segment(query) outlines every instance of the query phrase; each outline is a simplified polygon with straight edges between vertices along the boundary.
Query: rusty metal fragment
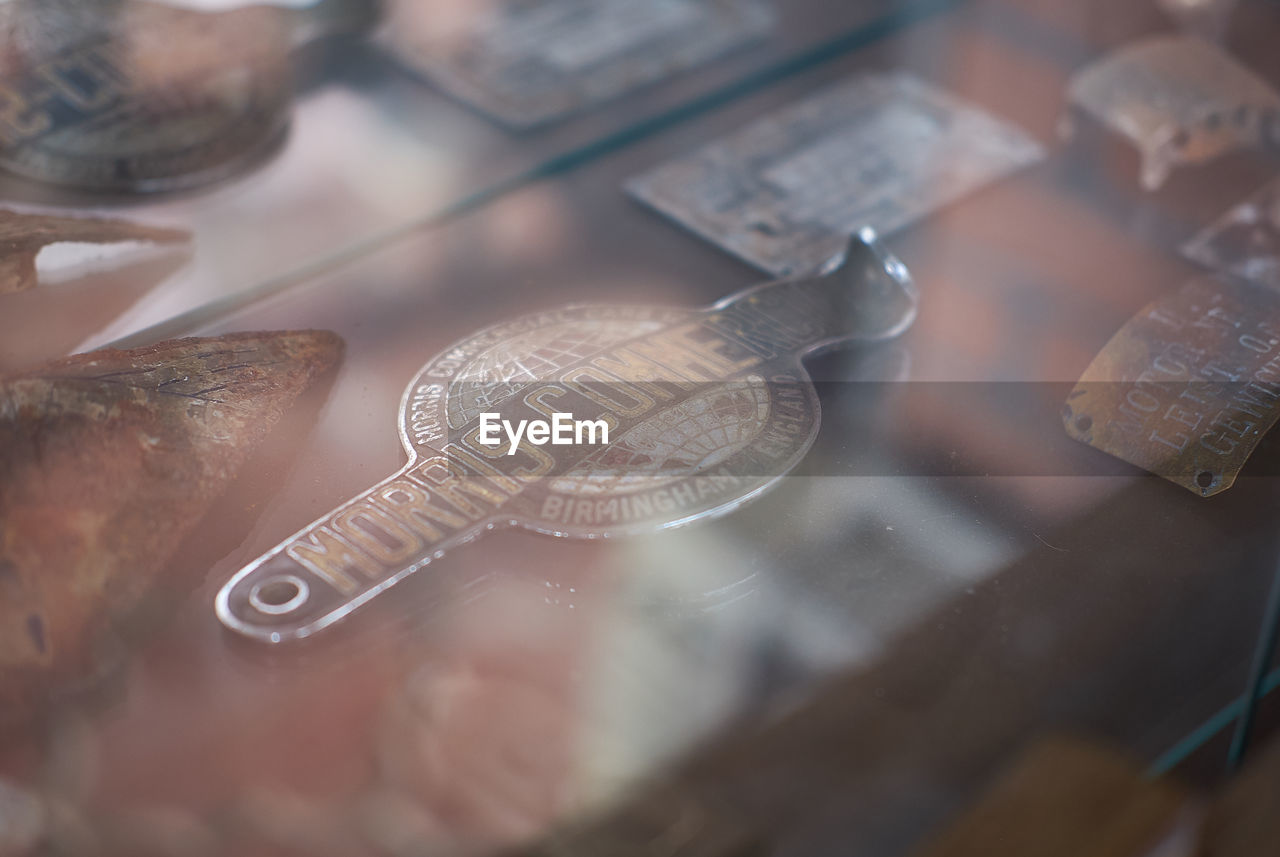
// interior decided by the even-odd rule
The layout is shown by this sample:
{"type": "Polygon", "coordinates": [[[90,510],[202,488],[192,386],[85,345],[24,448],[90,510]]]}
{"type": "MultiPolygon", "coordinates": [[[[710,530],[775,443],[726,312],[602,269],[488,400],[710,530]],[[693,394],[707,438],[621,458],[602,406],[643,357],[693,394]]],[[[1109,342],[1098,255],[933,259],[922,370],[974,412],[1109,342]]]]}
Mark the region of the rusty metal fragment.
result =
{"type": "Polygon", "coordinates": [[[339,359],[342,340],[327,331],[235,333],[220,337],[177,340],[128,351],[104,350],[70,357],[0,381],[0,714],[4,719],[20,715],[66,685],[94,672],[96,646],[117,618],[134,607],[180,543],[296,396],[339,359]]]}
{"type": "Polygon", "coordinates": [[[68,217],[28,214],[0,209],[0,295],[29,289],[37,284],[36,257],[45,246],[61,243],[77,243],[108,244],[127,242],[146,242],[158,244],[174,244],[190,241],[190,233],[182,230],[151,227],[117,219],[68,217]]]}
{"type": "Polygon", "coordinates": [[[1233,280],[1205,278],[1193,281],[1152,303],[1127,323],[1096,356],[1064,404],[1063,422],[1070,436],[1207,497],[1229,488],[1255,448],[1280,415],[1280,294],[1233,280]]]}
{"type": "MultiPolygon", "coordinates": [[[[1130,44],[1074,73],[1067,87],[1069,102],[1114,132],[1127,138],[1141,153],[1141,184],[1148,190],[1158,189],[1176,166],[1206,162],[1230,151],[1280,142],[1280,97],[1270,84],[1212,45],[1195,37],[1161,35],[1130,44]]],[[[1070,134],[1071,124],[1068,119],[1064,129],[1070,134]]]]}

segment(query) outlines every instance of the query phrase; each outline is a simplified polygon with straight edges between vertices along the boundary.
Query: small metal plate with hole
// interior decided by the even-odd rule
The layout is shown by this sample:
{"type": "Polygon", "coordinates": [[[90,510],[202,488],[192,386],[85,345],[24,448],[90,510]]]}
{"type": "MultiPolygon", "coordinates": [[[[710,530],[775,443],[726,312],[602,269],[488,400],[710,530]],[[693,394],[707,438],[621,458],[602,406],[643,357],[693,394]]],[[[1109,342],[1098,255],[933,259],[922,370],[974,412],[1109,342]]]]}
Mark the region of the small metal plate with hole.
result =
{"type": "Polygon", "coordinates": [[[1181,251],[1184,256],[1217,271],[1233,274],[1257,284],[1280,291],[1280,178],[1264,186],[1249,198],[1233,207],[1183,245],[1181,251]]]}
{"type": "Polygon", "coordinates": [[[767,0],[500,0],[472,19],[455,38],[423,36],[426,25],[416,26],[411,5],[395,12],[378,38],[403,65],[417,70],[458,99],[512,127],[529,128],[554,121],[575,112],[684,71],[762,38],[772,29],[776,15],[767,0]]]}
{"type": "Polygon", "coordinates": [[[797,464],[815,440],[819,424],[818,396],[801,362],[806,355],[850,341],[874,342],[902,333],[915,318],[916,294],[904,267],[865,233],[821,275],[780,280],[741,291],[705,308],[585,305],[537,313],[480,331],[440,353],[408,384],[397,421],[408,460],[401,470],[288,539],[238,573],[218,594],[217,613],[227,628],[270,643],[305,637],[331,624],[452,549],[496,527],[515,526],[562,537],[601,538],[678,526],[730,511],[764,491],[797,464]],[[494,446],[484,427],[494,415],[508,421],[565,417],[607,424],[610,430],[568,443],[530,436],[494,446]]]}
{"type": "Polygon", "coordinates": [[[1280,415],[1280,294],[1235,280],[1202,277],[1150,304],[1121,328],[1091,363],[1064,405],[1063,419],[1068,435],[1206,497],[1229,488],[1255,448],[1280,415]]]}
{"type": "Polygon", "coordinates": [[[628,181],[628,193],[724,249],[777,277],[814,269],[838,250],[844,236],[868,225],[881,235],[892,233],[984,184],[1043,158],[1043,149],[1022,131],[908,74],[864,76],[839,84],[751,124],[728,137],[628,181]]]}
{"type": "MultiPolygon", "coordinates": [[[[1076,72],[1067,88],[1069,103],[1137,146],[1142,159],[1141,184],[1150,191],[1161,186],[1175,166],[1205,162],[1235,149],[1276,144],[1280,139],[1280,97],[1265,81],[1207,42],[1187,36],[1157,36],[1130,44],[1076,72]]],[[[1064,133],[1070,135],[1073,123],[1069,117],[1064,122],[1064,133]]]]}

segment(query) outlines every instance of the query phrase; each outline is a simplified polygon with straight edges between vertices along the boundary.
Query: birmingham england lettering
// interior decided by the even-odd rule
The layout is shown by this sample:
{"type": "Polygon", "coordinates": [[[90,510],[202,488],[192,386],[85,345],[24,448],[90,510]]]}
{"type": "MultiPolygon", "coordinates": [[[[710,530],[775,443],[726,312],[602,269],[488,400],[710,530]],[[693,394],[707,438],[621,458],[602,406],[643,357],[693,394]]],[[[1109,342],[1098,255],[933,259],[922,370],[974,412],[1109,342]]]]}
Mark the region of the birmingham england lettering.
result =
{"type": "Polygon", "coordinates": [[[882,250],[868,229],[825,273],[776,281],[744,290],[703,309],[632,306],[578,306],[538,313],[486,329],[443,351],[413,378],[401,402],[399,429],[408,460],[403,469],[289,538],[236,574],[217,596],[217,615],[231,629],[269,643],[304,637],[324,628],[457,546],[495,527],[516,526],[557,536],[595,538],[673,527],[729,511],[763,491],[800,461],[819,431],[819,402],[801,359],[844,342],[880,340],[901,334],[915,317],[915,289],[902,265],[882,250]]]}

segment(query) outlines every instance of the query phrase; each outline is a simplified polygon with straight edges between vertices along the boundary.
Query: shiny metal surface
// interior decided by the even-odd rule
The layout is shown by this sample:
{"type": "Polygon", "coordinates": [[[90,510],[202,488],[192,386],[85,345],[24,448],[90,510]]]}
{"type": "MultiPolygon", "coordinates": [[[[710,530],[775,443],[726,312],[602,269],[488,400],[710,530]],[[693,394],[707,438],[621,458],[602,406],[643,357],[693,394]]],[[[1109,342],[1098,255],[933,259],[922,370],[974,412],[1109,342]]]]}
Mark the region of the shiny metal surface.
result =
{"type": "MultiPolygon", "coordinates": [[[[1242,688],[1273,561],[1264,542],[1274,516],[1263,445],[1231,489],[1206,500],[1069,440],[1059,420],[1063,399],[1097,352],[1140,309],[1204,271],[1176,248],[1274,177],[1274,166],[1244,150],[1176,170],[1156,193],[1143,191],[1132,147],[1115,134],[1063,142],[1054,135],[1070,74],[1125,45],[1170,30],[1158,3],[1037,0],[899,4],[778,3],[779,26],[762,42],[526,134],[513,134],[402,69],[377,44],[345,47],[302,63],[291,134],[263,167],[196,193],[131,201],[73,194],[3,176],[0,191],[21,210],[109,214],[195,233],[195,257],[146,275],[90,277],[1,298],[6,366],[170,328],[166,335],[306,327],[336,330],[348,354],[330,390],[292,410],[184,546],[119,658],[126,665],[39,729],[0,742],[0,776],[41,803],[24,818],[63,851],[143,852],[129,842],[178,830],[231,854],[495,853],[600,812],[654,777],[692,772],[647,831],[679,818],[705,818],[709,838],[729,846],[763,827],[778,854],[896,857],[949,818],[1025,743],[1052,728],[1079,728],[1154,761],[1223,708],[1242,688]],[[1022,128],[1047,148],[1046,159],[918,220],[886,241],[920,287],[917,322],[895,342],[816,355],[805,364],[821,404],[823,427],[800,465],[752,503],[696,526],[613,539],[557,539],[509,528],[448,554],[335,627],[296,646],[264,647],[225,632],[211,608],[222,584],[257,556],[404,465],[405,448],[389,420],[424,360],[470,333],[564,304],[706,307],[759,276],[621,193],[626,180],[857,75],[905,72],[1022,128]]],[[[1273,87],[1280,82],[1274,3],[1241,0],[1221,47],[1273,87]]],[[[1178,771],[1195,782],[1219,777],[1216,757],[1191,752],[1178,771]]]]}
{"type": "Polygon", "coordinates": [[[240,571],[218,592],[217,617],[231,630],[272,643],[311,636],[457,547],[503,525],[564,537],[599,538],[667,529],[729,512],[758,495],[797,465],[819,432],[819,404],[800,358],[848,342],[870,343],[901,335],[915,318],[917,293],[905,269],[866,229],[821,274],[768,283],[728,296],[704,311],[622,305],[580,305],[542,312],[490,327],[445,349],[412,379],[401,401],[398,424],[408,461],[400,471],[296,534],[240,571]],[[511,421],[556,415],[598,423],[603,436],[567,437],[565,450],[510,434],[508,452],[486,440],[485,416],[511,421]]]}

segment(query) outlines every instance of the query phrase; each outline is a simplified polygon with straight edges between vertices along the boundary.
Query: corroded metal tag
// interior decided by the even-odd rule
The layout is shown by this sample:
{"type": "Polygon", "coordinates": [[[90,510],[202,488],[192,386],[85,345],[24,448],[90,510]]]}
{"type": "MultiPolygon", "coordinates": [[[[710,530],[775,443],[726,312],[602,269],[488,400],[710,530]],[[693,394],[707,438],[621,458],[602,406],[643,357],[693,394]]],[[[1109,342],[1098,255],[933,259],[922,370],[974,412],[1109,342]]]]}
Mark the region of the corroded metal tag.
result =
{"type": "Polygon", "coordinates": [[[398,426],[409,459],[403,470],[301,531],[238,573],[217,596],[217,613],[225,625],[243,634],[272,642],[307,636],[342,617],[451,548],[498,526],[516,526],[559,536],[594,538],[672,527],[731,510],[756,495],[796,465],[817,436],[818,398],[801,361],[804,356],[846,341],[887,339],[905,330],[915,317],[915,291],[902,264],[883,252],[869,232],[851,244],[841,263],[822,275],[772,282],[737,293],[706,309],[587,305],[539,313],[481,331],[442,352],[412,380],[402,401],[398,426]],[[564,422],[564,443],[551,435],[564,422]]]}
{"type": "Polygon", "coordinates": [[[1064,423],[1070,436],[1207,497],[1231,487],[1244,463],[1280,415],[1280,294],[1232,280],[1200,278],[1153,303],[1128,322],[1094,359],[1064,405],[1064,423]]]}
{"type": "Polygon", "coordinates": [[[1280,291],[1280,178],[1265,185],[1254,194],[1225,213],[1183,245],[1181,251],[1184,256],[1217,271],[1233,274],[1260,285],[1280,291]]]}
{"type": "MultiPolygon", "coordinates": [[[[1204,162],[1235,149],[1280,143],[1280,97],[1265,81],[1210,44],[1190,36],[1156,36],[1130,44],[1076,72],[1067,89],[1069,102],[1136,146],[1142,157],[1141,184],[1150,191],[1160,187],[1175,166],[1204,162]]],[[[1071,133],[1071,120],[1064,120],[1064,132],[1071,133]]]]}
{"type": "Polygon", "coordinates": [[[89,190],[152,191],[188,188],[224,177],[262,157],[286,130],[292,97],[290,54],[300,41],[367,24],[362,13],[370,0],[325,0],[305,13],[266,6],[209,14],[138,0],[91,2],[84,0],[13,0],[0,7],[0,167],[38,181],[89,190]]]}
{"type": "Polygon", "coordinates": [[[696,66],[766,36],[776,18],[768,0],[508,0],[475,6],[478,11],[454,39],[440,36],[432,7],[410,0],[395,6],[380,39],[402,64],[418,70],[450,94],[512,127],[527,128],[548,123],[696,66]]]}
{"type": "Polygon", "coordinates": [[[629,180],[627,192],[725,250],[774,275],[785,276],[812,270],[836,252],[846,236],[867,225],[884,236],[981,186],[1043,157],[1043,149],[1022,131],[906,74],[863,76],[825,90],[683,158],[629,180]]]}

